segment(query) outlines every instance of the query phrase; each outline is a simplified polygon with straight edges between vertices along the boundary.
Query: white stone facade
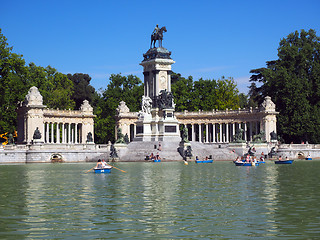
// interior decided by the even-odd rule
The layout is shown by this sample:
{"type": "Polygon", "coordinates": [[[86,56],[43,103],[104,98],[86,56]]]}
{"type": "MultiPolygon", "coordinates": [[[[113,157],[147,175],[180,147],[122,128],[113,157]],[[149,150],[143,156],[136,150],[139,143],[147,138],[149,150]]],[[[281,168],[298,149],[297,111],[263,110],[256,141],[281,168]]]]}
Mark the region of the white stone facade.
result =
{"type": "Polygon", "coordinates": [[[87,100],[84,101],[79,110],[70,110],[48,109],[43,103],[42,96],[36,87],[31,87],[24,101],[17,110],[18,116],[18,136],[17,143],[26,144],[34,143],[33,135],[36,129],[38,128],[41,134],[41,138],[36,140],[38,143],[59,144],[71,144],[86,143],[88,134],[92,133],[92,143],[94,140],[94,120],[93,109],[87,100]]]}

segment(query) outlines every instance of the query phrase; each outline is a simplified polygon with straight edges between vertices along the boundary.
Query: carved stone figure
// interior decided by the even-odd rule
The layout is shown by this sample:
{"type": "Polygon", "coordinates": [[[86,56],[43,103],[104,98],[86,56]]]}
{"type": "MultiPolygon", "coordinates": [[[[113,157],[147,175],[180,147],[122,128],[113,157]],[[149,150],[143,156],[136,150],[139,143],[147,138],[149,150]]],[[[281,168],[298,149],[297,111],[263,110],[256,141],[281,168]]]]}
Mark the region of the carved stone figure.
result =
{"type": "Polygon", "coordinates": [[[110,157],[113,158],[118,158],[118,155],[115,147],[113,146],[115,145],[111,145],[110,148],[110,157]]]}
{"type": "Polygon", "coordinates": [[[93,142],[93,139],[92,134],[90,131],[87,135],[87,142],[93,142]]]}
{"type": "Polygon", "coordinates": [[[187,143],[189,142],[188,137],[188,129],[186,127],[183,129],[182,138],[182,142],[187,143]]]}
{"type": "Polygon", "coordinates": [[[173,96],[171,92],[167,92],[166,88],[165,90],[161,90],[157,100],[157,104],[159,108],[159,109],[172,108],[174,107],[173,98],[173,96]]]}
{"type": "Polygon", "coordinates": [[[127,132],[124,137],[124,141],[127,145],[129,142],[129,138],[127,132]]]}
{"type": "Polygon", "coordinates": [[[119,128],[117,130],[117,139],[115,143],[125,143],[124,139],[124,135],[122,134],[122,130],[123,129],[119,128]]]}
{"type": "Polygon", "coordinates": [[[192,150],[191,146],[187,146],[187,149],[185,151],[185,157],[187,157],[191,158],[192,156],[192,150]]]}
{"type": "Polygon", "coordinates": [[[159,29],[158,25],[157,25],[153,32],[151,36],[151,43],[150,47],[151,49],[153,44],[153,48],[155,48],[155,44],[158,39],[159,45],[159,47],[162,47],[163,33],[163,32],[167,32],[166,28],[165,26],[160,29],[159,29]]]}
{"type": "Polygon", "coordinates": [[[142,112],[145,113],[150,114],[151,112],[152,101],[150,97],[146,96],[142,96],[142,112]]]}
{"type": "Polygon", "coordinates": [[[125,113],[129,113],[130,111],[130,109],[129,109],[124,101],[121,101],[116,110],[118,115],[124,114],[125,113]]]}
{"type": "Polygon", "coordinates": [[[14,144],[14,139],[12,134],[10,133],[8,136],[8,145],[10,145],[14,144]]]}
{"type": "Polygon", "coordinates": [[[38,126],[34,132],[33,138],[34,140],[37,139],[41,139],[41,134],[39,128],[38,130],[38,126]]]}
{"type": "Polygon", "coordinates": [[[237,128],[236,133],[233,137],[233,142],[238,142],[236,143],[244,142],[243,137],[244,130],[242,129],[238,129],[237,128]]]}
{"type": "Polygon", "coordinates": [[[273,130],[270,134],[271,140],[277,140],[277,135],[273,130]]]}
{"type": "Polygon", "coordinates": [[[37,87],[34,86],[29,89],[28,94],[27,94],[23,103],[25,106],[34,105],[39,105],[37,106],[43,105],[43,98],[39,91],[37,87]]]}
{"type": "Polygon", "coordinates": [[[266,132],[262,131],[258,134],[253,136],[252,141],[258,143],[260,143],[264,141],[265,137],[265,133],[266,132]]]}

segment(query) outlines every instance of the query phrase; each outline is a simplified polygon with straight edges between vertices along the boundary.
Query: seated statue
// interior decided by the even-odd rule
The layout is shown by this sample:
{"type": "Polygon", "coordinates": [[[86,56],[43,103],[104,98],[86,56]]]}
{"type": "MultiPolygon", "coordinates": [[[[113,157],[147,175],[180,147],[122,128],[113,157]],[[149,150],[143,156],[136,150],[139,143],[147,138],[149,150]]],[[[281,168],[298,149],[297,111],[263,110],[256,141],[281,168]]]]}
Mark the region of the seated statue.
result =
{"type": "Polygon", "coordinates": [[[271,140],[277,140],[277,135],[273,130],[270,134],[271,140]]]}
{"type": "Polygon", "coordinates": [[[41,134],[39,128],[38,130],[38,126],[34,132],[33,139],[41,139],[41,134]]]}
{"type": "Polygon", "coordinates": [[[93,139],[92,134],[90,131],[87,135],[87,142],[93,142],[93,139]]]}

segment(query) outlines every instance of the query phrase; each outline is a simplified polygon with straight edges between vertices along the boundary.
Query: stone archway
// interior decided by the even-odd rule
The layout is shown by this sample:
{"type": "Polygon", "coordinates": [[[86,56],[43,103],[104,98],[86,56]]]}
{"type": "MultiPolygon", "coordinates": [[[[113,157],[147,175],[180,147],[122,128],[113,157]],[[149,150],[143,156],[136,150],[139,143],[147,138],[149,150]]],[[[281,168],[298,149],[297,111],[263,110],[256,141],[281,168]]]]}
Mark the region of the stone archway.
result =
{"type": "Polygon", "coordinates": [[[53,163],[63,163],[64,161],[63,156],[59,153],[53,153],[50,158],[50,162],[53,163]]]}

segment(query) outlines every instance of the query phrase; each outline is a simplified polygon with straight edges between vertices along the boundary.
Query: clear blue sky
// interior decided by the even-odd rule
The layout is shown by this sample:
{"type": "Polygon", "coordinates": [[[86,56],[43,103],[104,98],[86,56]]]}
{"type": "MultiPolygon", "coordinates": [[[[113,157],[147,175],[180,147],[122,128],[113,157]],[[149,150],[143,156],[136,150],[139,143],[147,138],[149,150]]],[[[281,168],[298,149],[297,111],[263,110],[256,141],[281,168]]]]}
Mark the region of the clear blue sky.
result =
{"type": "Polygon", "coordinates": [[[92,78],[91,84],[97,89],[107,87],[110,75],[120,73],[124,75],[133,74],[143,79],[142,68],[139,64],[143,59],[142,55],[150,48],[150,36],[156,24],[167,27],[168,32],[164,34],[163,46],[172,52],[172,58],[176,61],[172,70],[187,78],[190,74],[196,80],[201,77],[205,79],[217,79],[222,76],[232,77],[236,80],[240,92],[248,92],[250,70],[265,66],[266,61],[277,59],[277,50],[280,40],[295,31],[314,29],[320,36],[320,0],[304,0],[234,1],[230,0],[194,1],[186,1],[163,0],[159,1],[143,0],[132,1],[114,0],[110,1],[104,0],[77,1],[65,0],[34,1],[0,0],[0,27],[8,40],[9,45],[13,47],[13,52],[22,54],[27,63],[33,62],[37,65],[45,67],[49,65],[64,73],[88,73],[92,78]]]}

